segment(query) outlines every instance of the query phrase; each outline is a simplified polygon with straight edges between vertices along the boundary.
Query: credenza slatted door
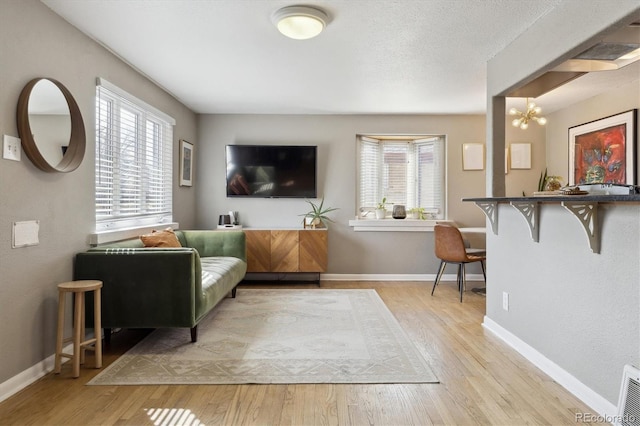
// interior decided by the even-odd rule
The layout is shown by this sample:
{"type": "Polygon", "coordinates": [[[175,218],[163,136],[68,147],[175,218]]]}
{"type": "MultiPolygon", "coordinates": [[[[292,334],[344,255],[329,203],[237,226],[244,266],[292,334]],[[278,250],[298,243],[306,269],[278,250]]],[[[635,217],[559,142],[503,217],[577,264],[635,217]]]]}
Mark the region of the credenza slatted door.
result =
{"type": "Polygon", "coordinates": [[[328,261],[328,233],[326,229],[317,230],[244,230],[246,237],[248,272],[280,272],[284,273],[293,272],[326,272],[328,261]]]}

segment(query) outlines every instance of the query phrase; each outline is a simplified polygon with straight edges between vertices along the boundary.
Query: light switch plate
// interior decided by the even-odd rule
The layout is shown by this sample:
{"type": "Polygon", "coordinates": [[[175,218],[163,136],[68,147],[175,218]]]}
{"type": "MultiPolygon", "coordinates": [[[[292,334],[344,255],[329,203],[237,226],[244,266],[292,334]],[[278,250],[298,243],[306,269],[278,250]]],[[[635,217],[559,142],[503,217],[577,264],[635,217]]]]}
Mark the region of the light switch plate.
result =
{"type": "Polygon", "coordinates": [[[4,135],[3,144],[3,158],[6,159],[16,161],[21,161],[21,139],[8,135],[4,135]]]}

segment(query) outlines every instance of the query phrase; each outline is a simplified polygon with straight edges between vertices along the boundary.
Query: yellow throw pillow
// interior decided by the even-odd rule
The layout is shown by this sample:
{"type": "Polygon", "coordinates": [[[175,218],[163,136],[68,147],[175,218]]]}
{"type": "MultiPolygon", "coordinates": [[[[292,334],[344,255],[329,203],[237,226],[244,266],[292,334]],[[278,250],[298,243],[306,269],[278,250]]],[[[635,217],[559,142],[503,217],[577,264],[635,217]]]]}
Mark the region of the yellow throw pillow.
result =
{"type": "Polygon", "coordinates": [[[151,234],[140,235],[140,238],[143,243],[145,247],[182,247],[177,237],[174,232],[171,228],[167,228],[167,229],[159,231],[154,230],[151,234]]]}

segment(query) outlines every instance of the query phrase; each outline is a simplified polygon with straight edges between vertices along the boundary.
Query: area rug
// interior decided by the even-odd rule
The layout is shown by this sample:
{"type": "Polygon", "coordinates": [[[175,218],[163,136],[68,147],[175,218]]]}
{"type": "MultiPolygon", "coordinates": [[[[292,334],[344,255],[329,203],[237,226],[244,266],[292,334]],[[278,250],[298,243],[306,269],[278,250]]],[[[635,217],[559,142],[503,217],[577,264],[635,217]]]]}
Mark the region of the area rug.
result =
{"type": "Polygon", "coordinates": [[[425,360],[405,334],[397,321],[374,290],[335,290],[239,289],[236,299],[226,298],[198,326],[198,341],[191,344],[188,329],[156,329],[87,384],[94,385],[228,384],[366,383],[438,383],[437,379],[425,360]]]}

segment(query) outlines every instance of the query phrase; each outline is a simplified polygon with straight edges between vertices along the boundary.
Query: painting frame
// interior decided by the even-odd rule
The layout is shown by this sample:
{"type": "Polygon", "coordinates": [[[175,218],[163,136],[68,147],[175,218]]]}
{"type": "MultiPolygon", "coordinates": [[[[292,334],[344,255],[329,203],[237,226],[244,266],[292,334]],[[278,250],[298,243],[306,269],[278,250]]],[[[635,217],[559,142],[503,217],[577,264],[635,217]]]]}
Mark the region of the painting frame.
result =
{"type": "Polygon", "coordinates": [[[569,155],[568,160],[568,185],[597,184],[612,184],[635,185],[637,181],[636,170],[637,121],[638,109],[634,109],[568,128],[569,155]]]}
{"type": "Polygon", "coordinates": [[[462,149],[462,156],[463,170],[467,171],[470,170],[484,170],[484,153],[485,151],[483,143],[464,143],[462,149]]]}
{"type": "Polygon", "coordinates": [[[510,168],[515,170],[522,169],[520,170],[528,169],[532,169],[531,156],[531,143],[510,143],[510,168]]]}
{"type": "Polygon", "coordinates": [[[180,151],[179,160],[179,186],[189,187],[193,186],[193,155],[194,145],[186,140],[179,140],[179,153],[180,151]]]}

